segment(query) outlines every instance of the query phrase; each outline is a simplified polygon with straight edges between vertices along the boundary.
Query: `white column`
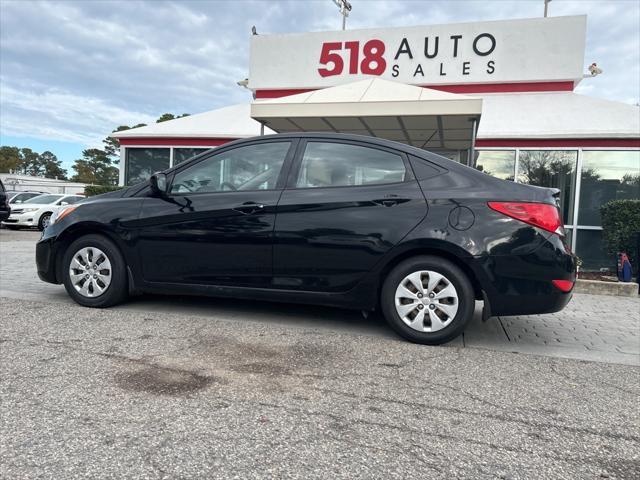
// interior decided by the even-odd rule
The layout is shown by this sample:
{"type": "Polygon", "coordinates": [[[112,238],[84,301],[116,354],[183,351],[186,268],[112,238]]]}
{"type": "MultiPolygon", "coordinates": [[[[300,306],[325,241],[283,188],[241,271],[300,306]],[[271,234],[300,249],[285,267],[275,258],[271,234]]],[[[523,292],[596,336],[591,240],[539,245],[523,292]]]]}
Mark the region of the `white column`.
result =
{"type": "Polygon", "coordinates": [[[120,151],[119,174],[119,183],[118,181],[119,186],[124,186],[125,182],[126,160],[126,149],[125,147],[121,145],[120,147],[120,151]]]}

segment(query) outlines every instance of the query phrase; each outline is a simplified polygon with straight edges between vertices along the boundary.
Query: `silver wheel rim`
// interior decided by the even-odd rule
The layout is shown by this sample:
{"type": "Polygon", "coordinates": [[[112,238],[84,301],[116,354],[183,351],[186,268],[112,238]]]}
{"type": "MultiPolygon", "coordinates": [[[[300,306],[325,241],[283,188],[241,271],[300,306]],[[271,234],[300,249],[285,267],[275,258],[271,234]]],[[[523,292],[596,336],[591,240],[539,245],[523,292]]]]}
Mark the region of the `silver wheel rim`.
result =
{"type": "Polygon", "coordinates": [[[459,304],[459,298],[456,289],[450,280],[438,272],[423,270],[409,274],[401,281],[396,290],[395,297],[395,306],[398,314],[404,323],[413,329],[422,332],[436,332],[448,326],[456,316],[459,304]]]}
{"type": "Polygon", "coordinates": [[[51,215],[45,215],[42,220],[42,224],[43,228],[47,228],[50,222],[51,215]]]}
{"type": "Polygon", "coordinates": [[[111,282],[112,276],[112,269],[109,258],[103,251],[95,247],[84,247],[77,251],[73,256],[70,263],[69,272],[69,276],[72,284],[77,292],[81,295],[88,298],[94,298],[103,294],[108,288],[111,282]]]}

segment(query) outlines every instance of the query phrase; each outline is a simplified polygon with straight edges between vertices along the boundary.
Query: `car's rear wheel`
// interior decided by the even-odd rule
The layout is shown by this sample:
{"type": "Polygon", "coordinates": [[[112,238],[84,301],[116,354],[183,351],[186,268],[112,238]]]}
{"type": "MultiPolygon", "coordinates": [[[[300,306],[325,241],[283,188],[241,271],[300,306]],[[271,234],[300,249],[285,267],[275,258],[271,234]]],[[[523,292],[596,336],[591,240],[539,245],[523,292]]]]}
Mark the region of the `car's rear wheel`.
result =
{"type": "Polygon", "coordinates": [[[84,236],[74,241],[66,251],[63,260],[63,283],[69,295],[78,303],[84,306],[101,308],[111,306],[121,302],[126,299],[128,292],[128,286],[125,262],[120,252],[114,243],[102,236],[93,234],[84,236]]]}
{"type": "Polygon", "coordinates": [[[49,225],[52,213],[50,212],[45,212],[40,218],[38,222],[38,228],[41,232],[42,231],[49,225]]]}
{"type": "Polygon", "coordinates": [[[445,343],[460,335],[473,316],[475,301],[473,288],[467,276],[457,265],[443,258],[427,255],[410,258],[400,263],[390,272],[384,282],[381,295],[381,307],[386,320],[395,331],[406,339],[416,343],[435,345],[445,343]]]}

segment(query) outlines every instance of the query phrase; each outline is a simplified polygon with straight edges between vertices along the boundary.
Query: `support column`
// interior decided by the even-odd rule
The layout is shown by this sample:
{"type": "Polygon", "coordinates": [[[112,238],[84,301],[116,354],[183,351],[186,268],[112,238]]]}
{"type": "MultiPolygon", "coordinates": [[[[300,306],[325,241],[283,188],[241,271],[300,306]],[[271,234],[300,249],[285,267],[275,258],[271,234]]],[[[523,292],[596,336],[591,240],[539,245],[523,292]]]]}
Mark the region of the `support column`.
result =
{"type": "Polygon", "coordinates": [[[126,149],[125,147],[121,145],[120,148],[119,174],[119,180],[118,185],[120,186],[124,186],[125,182],[126,159],[126,149]]]}
{"type": "Polygon", "coordinates": [[[471,146],[469,152],[469,157],[467,163],[468,166],[475,167],[474,162],[475,164],[475,147],[476,137],[477,123],[477,119],[474,118],[472,121],[472,131],[471,146]]]}

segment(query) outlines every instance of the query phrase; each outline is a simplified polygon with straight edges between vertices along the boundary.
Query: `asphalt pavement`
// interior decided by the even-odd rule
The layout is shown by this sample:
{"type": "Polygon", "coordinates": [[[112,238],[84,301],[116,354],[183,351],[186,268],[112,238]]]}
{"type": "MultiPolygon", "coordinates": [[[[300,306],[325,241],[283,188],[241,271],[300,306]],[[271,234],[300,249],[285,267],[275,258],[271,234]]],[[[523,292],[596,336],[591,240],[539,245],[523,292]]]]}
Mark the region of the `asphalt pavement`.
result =
{"type": "Polygon", "coordinates": [[[634,367],[456,347],[423,347],[395,339],[310,328],[169,314],[84,309],[61,304],[2,299],[0,305],[3,314],[0,359],[1,440],[0,471],[3,478],[553,478],[638,478],[640,461],[638,368],[634,367]]]}

